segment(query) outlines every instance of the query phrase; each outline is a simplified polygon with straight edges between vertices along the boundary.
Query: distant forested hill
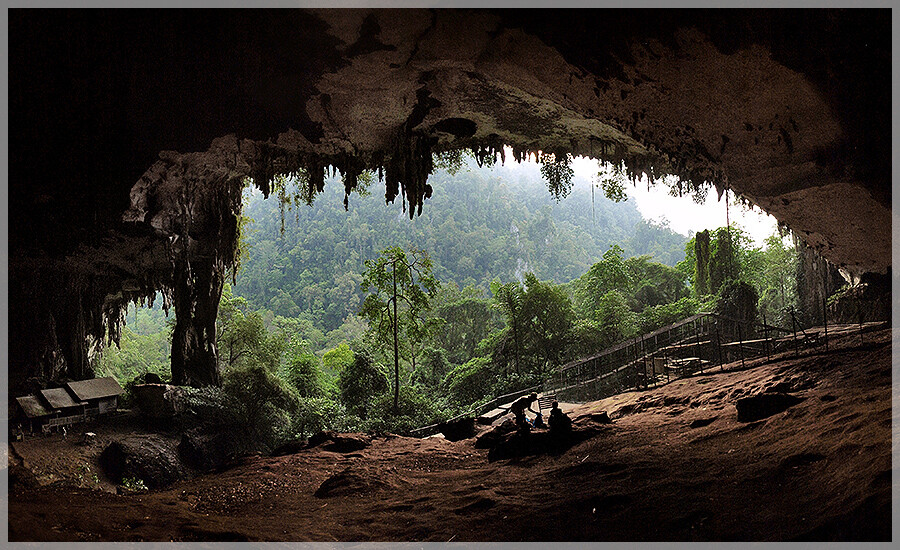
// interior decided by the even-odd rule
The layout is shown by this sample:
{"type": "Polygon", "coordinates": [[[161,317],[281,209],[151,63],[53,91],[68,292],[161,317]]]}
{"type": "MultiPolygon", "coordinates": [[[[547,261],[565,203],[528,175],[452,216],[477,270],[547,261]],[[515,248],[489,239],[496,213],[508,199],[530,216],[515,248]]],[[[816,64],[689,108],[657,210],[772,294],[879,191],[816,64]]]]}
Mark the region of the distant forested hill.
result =
{"type": "Polygon", "coordinates": [[[632,200],[615,204],[596,191],[592,200],[589,182],[577,179],[570,195],[558,203],[551,197],[536,165],[510,163],[493,169],[470,167],[453,175],[439,171],[428,180],[435,190],[431,199],[426,202],[422,215],[411,220],[402,212],[400,202],[385,206],[382,183],[373,182],[370,196],[351,195],[348,212],[343,208],[343,186],[339,180],[330,180],[312,207],[300,206],[285,212],[284,234],[281,233],[281,216],[277,199],[263,200],[258,191],[250,197],[243,213],[255,221],[247,226],[245,241],[251,246],[237,279],[235,293],[244,296],[254,307],[267,309],[290,318],[305,312],[325,331],[338,327],[346,316],[357,313],[362,297],[359,287],[364,260],[374,258],[387,246],[426,248],[434,263],[434,273],[441,282],[487,289],[491,280],[498,277],[503,281],[520,279],[530,270],[540,279],[563,283],[583,275],[612,245],[619,244],[628,256],[652,253],[656,261],[672,265],[683,259],[686,237],[642,220],[632,200]]]}

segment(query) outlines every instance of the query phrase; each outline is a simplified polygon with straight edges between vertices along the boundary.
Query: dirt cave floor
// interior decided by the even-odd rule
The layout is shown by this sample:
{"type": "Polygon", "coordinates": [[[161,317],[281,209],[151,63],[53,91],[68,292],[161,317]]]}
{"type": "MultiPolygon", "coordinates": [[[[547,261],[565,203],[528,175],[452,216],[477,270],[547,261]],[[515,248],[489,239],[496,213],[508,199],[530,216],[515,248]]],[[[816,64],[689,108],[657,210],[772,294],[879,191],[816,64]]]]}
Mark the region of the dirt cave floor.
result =
{"type": "Polygon", "coordinates": [[[597,434],[557,455],[537,455],[489,462],[487,449],[475,449],[474,439],[452,442],[442,438],[373,437],[366,449],[345,453],[325,451],[322,446],[279,457],[246,457],[236,467],[179,482],[161,490],[131,495],[112,495],[104,481],[90,473],[85,448],[50,437],[43,444],[56,446],[43,457],[15,442],[9,456],[33,470],[38,486],[13,484],[8,495],[10,541],[330,541],[717,540],[891,540],[892,465],[891,328],[833,341],[829,351],[756,363],[742,370],[708,372],[652,389],[568,407],[576,430],[595,430],[597,434]],[[767,390],[788,393],[803,400],[780,413],[752,422],[738,422],[735,401],[767,390]],[[608,411],[612,424],[595,425],[590,413],[608,411]]]}

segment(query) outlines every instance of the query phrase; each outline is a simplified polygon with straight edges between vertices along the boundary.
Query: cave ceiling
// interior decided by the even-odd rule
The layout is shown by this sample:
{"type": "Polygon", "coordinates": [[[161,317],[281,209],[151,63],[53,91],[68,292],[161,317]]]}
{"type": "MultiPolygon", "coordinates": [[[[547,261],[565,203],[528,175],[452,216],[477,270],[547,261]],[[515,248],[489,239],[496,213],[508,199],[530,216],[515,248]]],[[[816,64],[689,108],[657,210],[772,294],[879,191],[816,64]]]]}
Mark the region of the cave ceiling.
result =
{"type": "Polygon", "coordinates": [[[97,278],[106,302],[152,293],[154,286],[173,286],[172,250],[180,246],[221,266],[232,262],[231,251],[217,250],[233,238],[232,219],[240,197],[233,191],[247,175],[266,191],[273,175],[305,169],[317,187],[328,165],[352,175],[384,166],[388,200],[399,193],[412,212],[427,202],[431,152],[460,148],[497,150],[505,143],[517,152],[562,151],[627,164],[634,175],[675,175],[694,186],[706,183],[720,191],[729,188],[773,215],[833,263],[851,272],[885,272],[891,265],[890,11],[870,10],[499,10],[359,10],[221,11],[62,11],[9,10],[10,266],[12,277],[27,278],[36,270],[75,272],[97,278]]]}

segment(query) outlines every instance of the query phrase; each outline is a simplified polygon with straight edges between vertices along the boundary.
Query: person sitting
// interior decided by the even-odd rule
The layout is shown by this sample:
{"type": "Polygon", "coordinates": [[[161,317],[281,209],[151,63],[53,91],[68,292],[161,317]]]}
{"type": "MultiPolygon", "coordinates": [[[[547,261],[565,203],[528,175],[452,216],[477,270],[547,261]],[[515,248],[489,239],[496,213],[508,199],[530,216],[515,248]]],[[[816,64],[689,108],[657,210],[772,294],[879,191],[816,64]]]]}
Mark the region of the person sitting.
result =
{"type": "Polygon", "coordinates": [[[543,420],[543,416],[541,412],[537,412],[535,417],[533,421],[533,426],[536,428],[546,428],[547,426],[543,420]]]}
{"type": "Polygon", "coordinates": [[[552,435],[565,435],[571,432],[571,420],[559,407],[558,402],[554,401],[551,407],[551,411],[548,420],[549,430],[552,435]]]}

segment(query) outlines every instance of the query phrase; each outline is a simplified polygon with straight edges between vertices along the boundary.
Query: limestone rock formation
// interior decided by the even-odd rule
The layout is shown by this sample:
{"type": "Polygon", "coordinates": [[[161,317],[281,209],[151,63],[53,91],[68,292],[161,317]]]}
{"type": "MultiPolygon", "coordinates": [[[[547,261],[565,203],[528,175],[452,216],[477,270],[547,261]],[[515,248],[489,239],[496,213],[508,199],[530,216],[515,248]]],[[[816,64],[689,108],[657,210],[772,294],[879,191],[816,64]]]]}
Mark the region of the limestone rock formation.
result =
{"type": "Polygon", "coordinates": [[[402,200],[412,217],[431,194],[432,153],[469,147],[483,159],[511,147],[516,160],[539,151],[583,155],[626,165],[632,177],[672,174],[675,191],[704,193],[704,184],[732,190],[771,213],[846,273],[885,272],[891,263],[890,12],[883,11],[399,10],[355,10],[137,13],[102,11],[64,13],[21,10],[10,13],[10,262],[10,389],[16,389],[30,376],[90,378],[92,359],[109,338],[116,339],[126,303],[149,300],[158,289],[177,315],[171,373],[176,384],[216,385],[215,314],[227,269],[234,263],[241,186],[249,178],[268,195],[276,175],[298,175],[306,194],[321,190],[327,169],[340,171],[349,194],[364,169],[383,175],[386,201],[402,200]]]}

